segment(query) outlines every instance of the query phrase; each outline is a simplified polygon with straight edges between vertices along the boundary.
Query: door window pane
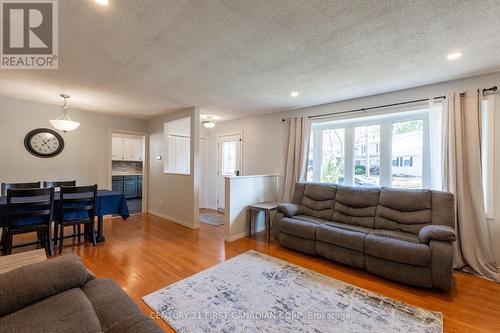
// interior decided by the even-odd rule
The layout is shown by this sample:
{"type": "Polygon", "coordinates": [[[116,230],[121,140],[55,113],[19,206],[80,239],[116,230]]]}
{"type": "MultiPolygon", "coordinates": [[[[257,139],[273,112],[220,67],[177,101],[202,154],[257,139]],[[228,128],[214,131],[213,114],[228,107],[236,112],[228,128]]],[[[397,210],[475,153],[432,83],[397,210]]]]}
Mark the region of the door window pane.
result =
{"type": "Polygon", "coordinates": [[[361,126],[355,128],[354,147],[354,184],[358,186],[378,186],[380,182],[380,134],[380,125],[374,125],[370,126],[361,126]]]}
{"type": "Polygon", "coordinates": [[[331,182],[341,184],[345,183],[344,174],[344,160],[345,152],[344,154],[345,131],[342,127],[341,129],[327,129],[323,130],[323,134],[322,143],[323,143],[321,171],[321,175],[320,182],[331,182]]]}
{"type": "Polygon", "coordinates": [[[223,142],[222,145],[222,166],[221,171],[222,175],[235,175],[236,173],[236,144],[238,144],[234,141],[230,141],[228,142],[223,142]]]}
{"type": "Polygon", "coordinates": [[[412,120],[408,121],[397,122],[393,123],[392,138],[392,187],[403,188],[422,188],[422,175],[423,135],[423,120],[412,120]]]}

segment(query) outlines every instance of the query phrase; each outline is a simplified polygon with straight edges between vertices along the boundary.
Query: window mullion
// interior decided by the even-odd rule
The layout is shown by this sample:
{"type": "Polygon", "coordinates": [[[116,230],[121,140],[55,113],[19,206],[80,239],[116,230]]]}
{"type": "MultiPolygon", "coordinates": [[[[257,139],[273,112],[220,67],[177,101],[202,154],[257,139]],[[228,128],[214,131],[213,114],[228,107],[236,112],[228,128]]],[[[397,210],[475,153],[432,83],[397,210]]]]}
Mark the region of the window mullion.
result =
{"type": "Polygon", "coordinates": [[[380,186],[391,186],[392,150],[392,123],[389,119],[380,123],[380,147],[381,145],[380,154],[380,186]]]}
{"type": "Polygon", "coordinates": [[[353,150],[354,150],[354,127],[349,127],[345,129],[345,148],[344,146],[345,151],[344,162],[344,176],[345,180],[344,181],[345,185],[353,186],[354,182],[354,154],[353,150]]]}

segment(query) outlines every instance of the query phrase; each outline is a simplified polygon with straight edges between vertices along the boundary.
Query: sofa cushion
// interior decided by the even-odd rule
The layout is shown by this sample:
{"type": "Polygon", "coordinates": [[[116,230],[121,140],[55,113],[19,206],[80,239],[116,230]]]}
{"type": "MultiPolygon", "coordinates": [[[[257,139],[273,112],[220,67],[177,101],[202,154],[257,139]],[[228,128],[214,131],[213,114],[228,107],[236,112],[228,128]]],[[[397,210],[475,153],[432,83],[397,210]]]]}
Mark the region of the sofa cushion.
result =
{"type": "Polygon", "coordinates": [[[288,203],[282,203],[284,204],[280,204],[277,208],[277,211],[284,214],[284,216],[288,217],[292,217],[299,214],[302,214],[302,206],[294,204],[288,203]]]}
{"type": "Polygon", "coordinates": [[[74,288],[62,292],[45,299],[0,318],[0,331],[5,332],[70,332],[74,333],[85,332],[102,332],[101,325],[92,305],[80,288],[74,288]]]}
{"type": "Polygon", "coordinates": [[[83,286],[86,282],[94,278],[88,271],[81,261],[79,257],[73,254],[69,254],[52,259],[20,267],[14,270],[0,274],[0,317],[27,306],[45,298],[49,297],[70,289],[83,286]]]}
{"type": "Polygon", "coordinates": [[[312,222],[318,224],[330,223],[329,222],[329,221],[322,219],[306,215],[296,215],[292,217],[292,219],[296,219],[306,221],[312,222]]]}
{"type": "Polygon", "coordinates": [[[302,204],[303,208],[302,211],[304,215],[312,216],[318,218],[330,221],[332,219],[333,211],[334,200],[336,191],[336,186],[332,184],[307,183],[304,189],[304,194],[302,200],[302,204]]]}
{"type": "Polygon", "coordinates": [[[379,198],[379,189],[377,188],[349,187],[345,186],[338,186],[335,201],[335,207],[332,221],[353,225],[361,226],[370,228],[374,228],[376,211],[379,198]]]}
{"type": "Polygon", "coordinates": [[[109,279],[97,279],[87,283],[82,289],[92,305],[96,314],[99,319],[102,330],[106,332],[163,332],[151,319],[144,315],[135,302],[113,281],[109,279]]]}
{"type": "Polygon", "coordinates": [[[369,232],[371,234],[384,237],[405,241],[413,243],[420,243],[420,241],[419,237],[413,234],[406,233],[398,231],[386,230],[377,229],[369,232]]]}
{"type": "Polygon", "coordinates": [[[334,226],[330,225],[318,225],[316,232],[316,240],[322,242],[336,245],[345,248],[357,251],[363,253],[364,249],[364,239],[367,234],[363,232],[354,231],[345,229],[338,228],[334,226]]]}
{"type": "Polygon", "coordinates": [[[377,208],[377,213],[375,219],[375,228],[389,230],[400,231],[417,235],[422,227],[432,223],[431,199],[432,195],[432,191],[428,190],[412,190],[402,189],[382,188],[380,192],[379,204],[377,208]]]}
{"type": "Polygon", "coordinates": [[[424,244],[420,244],[372,234],[368,234],[365,238],[365,254],[379,258],[404,264],[407,264],[424,267],[430,267],[431,263],[431,255],[429,246],[424,244]]]}
{"type": "Polygon", "coordinates": [[[432,191],[432,224],[437,225],[444,225],[455,229],[455,199],[453,194],[448,192],[432,191]]]}
{"type": "Polygon", "coordinates": [[[291,219],[285,217],[280,221],[279,228],[280,232],[302,238],[306,239],[315,240],[316,238],[316,229],[319,223],[297,219],[291,219]]]}

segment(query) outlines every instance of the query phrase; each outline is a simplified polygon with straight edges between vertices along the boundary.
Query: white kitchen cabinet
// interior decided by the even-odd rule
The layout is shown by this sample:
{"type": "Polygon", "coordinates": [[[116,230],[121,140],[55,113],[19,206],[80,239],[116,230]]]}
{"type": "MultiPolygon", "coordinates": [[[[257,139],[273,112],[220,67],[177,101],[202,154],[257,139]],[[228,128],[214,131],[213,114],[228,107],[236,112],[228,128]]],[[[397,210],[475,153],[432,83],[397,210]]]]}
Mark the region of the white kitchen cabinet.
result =
{"type": "Polygon", "coordinates": [[[124,158],[124,147],[123,138],[115,137],[113,137],[112,140],[112,160],[123,160],[124,158]]]}
{"type": "Polygon", "coordinates": [[[112,137],[112,160],[119,161],[143,161],[143,147],[142,140],[137,138],[130,138],[112,137]]]}
{"type": "Polygon", "coordinates": [[[143,160],[142,153],[142,140],[138,139],[130,138],[124,138],[124,158],[125,160],[134,161],[141,161],[143,160]]]}

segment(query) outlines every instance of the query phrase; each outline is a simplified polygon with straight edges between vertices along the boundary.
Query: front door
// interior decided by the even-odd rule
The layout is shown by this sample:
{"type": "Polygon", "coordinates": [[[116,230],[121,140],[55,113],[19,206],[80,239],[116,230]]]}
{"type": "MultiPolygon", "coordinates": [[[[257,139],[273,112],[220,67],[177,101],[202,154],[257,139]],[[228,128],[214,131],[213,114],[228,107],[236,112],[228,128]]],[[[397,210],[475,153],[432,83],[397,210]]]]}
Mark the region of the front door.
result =
{"type": "Polygon", "coordinates": [[[225,205],[225,182],[224,178],[228,176],[239,176],[241,168],[241,134],[235,135],[226,135],[218,137],[218,161],[217,184],[217,208],[224,211],[225,205]]]}

